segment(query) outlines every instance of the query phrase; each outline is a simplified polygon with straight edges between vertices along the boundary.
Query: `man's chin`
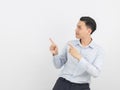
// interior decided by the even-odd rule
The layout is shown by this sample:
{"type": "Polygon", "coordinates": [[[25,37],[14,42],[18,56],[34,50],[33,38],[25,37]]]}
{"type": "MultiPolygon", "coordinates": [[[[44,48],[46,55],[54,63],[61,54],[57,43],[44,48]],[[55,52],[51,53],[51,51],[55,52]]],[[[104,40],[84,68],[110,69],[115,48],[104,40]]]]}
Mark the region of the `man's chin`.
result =
{"type": "Polygon", "coordinates": [[[77,39],[80,39],[80,37],[76,36],[77,39]]]}

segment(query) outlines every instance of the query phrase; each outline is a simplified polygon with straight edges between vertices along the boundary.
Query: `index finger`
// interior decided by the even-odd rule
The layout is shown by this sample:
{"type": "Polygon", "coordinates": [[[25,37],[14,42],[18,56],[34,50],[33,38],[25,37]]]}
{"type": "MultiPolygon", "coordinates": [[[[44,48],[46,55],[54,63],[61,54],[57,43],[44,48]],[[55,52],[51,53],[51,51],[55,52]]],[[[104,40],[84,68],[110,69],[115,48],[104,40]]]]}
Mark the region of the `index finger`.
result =
{"type": "Polygon", "coordinates": [[[70,43],[67,44],[72,48],[75,47],[70,43]]]}
{"type": "Polygon", "coordinates": [[[50,38],[49,39],[52,44],[55,44],[53,40],[50,38]]]}

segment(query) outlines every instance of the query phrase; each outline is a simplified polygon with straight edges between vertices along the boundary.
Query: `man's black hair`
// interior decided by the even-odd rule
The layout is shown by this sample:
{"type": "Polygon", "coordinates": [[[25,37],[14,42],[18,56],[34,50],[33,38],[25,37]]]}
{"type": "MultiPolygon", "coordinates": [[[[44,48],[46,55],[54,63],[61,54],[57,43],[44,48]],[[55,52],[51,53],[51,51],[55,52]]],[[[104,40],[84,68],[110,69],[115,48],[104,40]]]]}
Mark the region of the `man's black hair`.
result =
{"type": "Polygon", "coordinates": [[[95,31],[97,26],[95,20],[93,18],[86,16],[84,16],[80,18],[80,21],[84,21],[87,27],[91,28],[92,31],[91,34],[95,31]]]}

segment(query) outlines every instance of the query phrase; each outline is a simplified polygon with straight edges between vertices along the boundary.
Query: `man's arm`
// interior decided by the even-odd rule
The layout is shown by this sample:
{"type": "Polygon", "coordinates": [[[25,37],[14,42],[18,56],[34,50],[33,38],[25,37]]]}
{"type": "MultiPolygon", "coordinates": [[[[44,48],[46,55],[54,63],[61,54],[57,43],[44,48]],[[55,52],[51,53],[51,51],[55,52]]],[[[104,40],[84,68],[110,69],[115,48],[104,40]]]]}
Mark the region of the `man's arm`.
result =
{"type": "Polygon", "coordinates": [[[82,57],[78,64],[78,70],[76,70],[76,75],[78,71],[80,75],[80,69],[84,69],[83,70],[88,72],[91,76],[96,77],[98,77],[100,75],[103,63],[104,57],[103,51],[99,51],[98,54],[95,59],[94,62],[91,63],[86,60],[86,59],[82,57]]]}
{"type": "Polygon", "coordinates": [[[58,54],[58,47],[57,46],[51,38],[50,37],[51,47],[50,45],[50,50],[53,56],[53,61],[54,65],[56,68],[60,68],[64,65],[67,60],[67,47],[66,45],[60,54],[58,54]]]}
{"type": "Polygon", "coordinates": [[[53,56],[53,61],[54,65],[56,68],[60,68],[66,63],[67,59],[67,46],[65,46],[60,54],[56,55],[53,56]]]}
{"type": "Polygon", "coordinates": [[[87,71],[87,74],[88,72],[91,76],[96,77],[100,75],[98,74],[100,74],[103,63],[104,58],[104,54],[102,49],[99,49],[99,50],[95,59],[94,62],[91,63],[89,62],[83,57],[81,55],[77,50],[75,47],[70,44],[69,45],[70,47],[69,52],[74,58],[72,59],[74,59],[78,62],[75,64],[77,64],[76,68],[77,66],[77,71],[76,69],[74,75],[78,75],[79,72],[79,75],[86,71],[87,71]]]}

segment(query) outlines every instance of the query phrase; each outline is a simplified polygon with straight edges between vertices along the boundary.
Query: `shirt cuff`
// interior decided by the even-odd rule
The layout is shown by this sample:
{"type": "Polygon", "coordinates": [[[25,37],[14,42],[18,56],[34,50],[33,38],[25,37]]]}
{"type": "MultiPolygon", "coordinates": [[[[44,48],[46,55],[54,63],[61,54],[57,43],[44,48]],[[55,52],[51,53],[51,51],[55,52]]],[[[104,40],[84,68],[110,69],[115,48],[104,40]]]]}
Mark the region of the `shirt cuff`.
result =
{"type": "Polygon", "coordinates": [[[53,58],[54,59],[58,58],[59,55],[57,54],[58,55],[54,55],[53,58]]]}

